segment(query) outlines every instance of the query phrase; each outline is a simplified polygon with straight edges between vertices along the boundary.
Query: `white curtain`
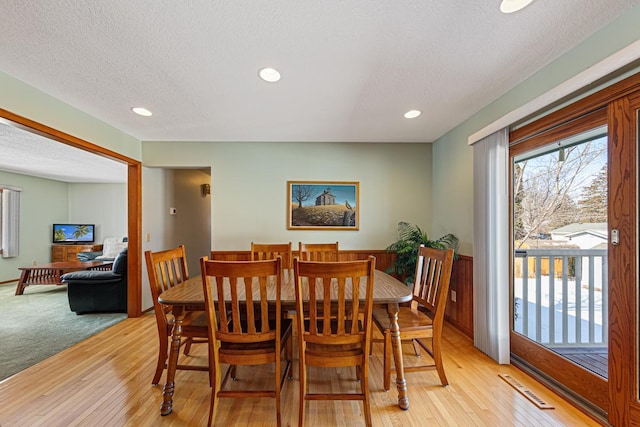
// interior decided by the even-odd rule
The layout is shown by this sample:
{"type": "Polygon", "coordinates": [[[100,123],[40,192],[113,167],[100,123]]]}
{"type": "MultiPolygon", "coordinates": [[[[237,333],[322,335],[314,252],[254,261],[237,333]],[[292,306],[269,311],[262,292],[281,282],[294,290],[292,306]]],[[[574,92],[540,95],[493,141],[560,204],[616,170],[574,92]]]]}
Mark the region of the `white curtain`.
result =
{"type": "Polygon", "coordinates": [[[510,363],[509,322],[509,273],[508,186],[508,129],[503,129],[473,144],[474,172],[474,244],[473,281],[474,303],[474,345],[502,365],[510,363]]]}
{"type": "Polygon", "coordinates": [[[19,230],[20,208],[20,193],[21,189],[11,188],[2,188],[2,216],[1,220],[2,232],[2,257],[5,258],[15,257],[19,255],[19,230]]]}

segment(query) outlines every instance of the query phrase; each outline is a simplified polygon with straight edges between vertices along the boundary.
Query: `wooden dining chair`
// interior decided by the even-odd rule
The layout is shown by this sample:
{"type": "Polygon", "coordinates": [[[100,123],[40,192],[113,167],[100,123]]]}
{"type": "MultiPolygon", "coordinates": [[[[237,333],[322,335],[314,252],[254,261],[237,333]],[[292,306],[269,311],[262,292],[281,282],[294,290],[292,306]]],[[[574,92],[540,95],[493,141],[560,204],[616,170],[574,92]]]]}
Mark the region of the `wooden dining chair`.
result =
{"type": "Polygon", "coordinates": [[[339,253],[338,242],[334,243],[305,243],[299,242],[299,256],[302,261],[334,262],[339,261],[339,253]]]}
{"type": "Polygon", "coordinates": [[[288,269],[292,269],[292,246],[291,242],[284,244],[264,244],[251,242],[251,261],[276,259],[279,255],[282,259],[282,268],[288,269]]]}
{"type": "MultiPolygon", "coordinates": [[[[412,367],[404,367],[405,372],[428,370],[437,370],[442,386],[448,385],[441,354],[441,338],[454,254],[454,249],[443,250],[424,247],[422,244],[419,248],[412,302],[410,307],[400,307],[398,318],[401,340],[412,340],[417,356],[420,356],[419,345],[433,358],[433,363],[412,367]],[[424,343],[426,339],[431,339],[431,347],[424,343]]],[[[389,390],[390,386],[391,360],[392,354],[390,323],[389,316],[386,309],[376,308],[373,312],[373,322],[384,335],[384,361],[383,365],[384,385],[384,391],[389,390]]]]}
{"type": "Polygon", "coordinates": [[[289,342],[292,334],[291,320],[281,318],[282,261],[280,257],[274,260],[252,261],[213,261],[204,256],[201,260],[201,269],[209,332],[209,348],[213,365],[210,371],[210,381],[212,386],[208,425],[213,425],[219,404],[219,398],[228,397],[236,398],[265,397],[276,398],[276,407],[277,425],[281,426],[281,390],[290,366],[291,354],[289,342]],[[224,387],[231,371],[235,371],[237,366],[266,364],[275,363],[275,377],[274,388],[269,390],[225,390],[224,387]],[[267,298],[275,292],[275,317],[270,317],[269,307],[273,301],[267,298]],[[286,366],[283,372],[281,368],[282,350],[285,349],[286,366]],[[223,380],[221,370],[221,364],[233,365],[227,370],[223,380]]]}
{"type": "Polygon", "coordinates": [[[371,324],[375,262],[375,258],[371,255],[368,260],[344,262],[316,262],[304,261],[294,258],[294,272],[299,355],[300,406],[298,426],[304,425],[305,403],[311,400],[363,400],[366,425],[371,426],[371,416],[368,380],[369,366],[369,348],[371,344],[371,324]],[[307,366],[330,368],[348,366],[355,366],[360,383],[361,391],[354,393],[313,393],[308,390],[307,377],[307,366]],[[362,320],[353,320],[349,314],[353,311],[363,311],[362,320]]]}
{"type": "MultiPolygon", "coordinates": [[[[155,314],[159,340],[159,349],[156,370],[152,382],[153,386],[158,384],[163,371],[166,367],[169,347],[174,321],[172,313],[172,307],[163,305],[158,302],[159,295],[170,288],[187,280],[188,274],[185,245],[176,248],[157,252],[145,251],[145,257],[155,314]]],[[[180,344],[184,349],[184,354],[188,356],[192,343],[206,343],[208,338],[206,316],[203,311],[186,313],[182,325],[183,330],[182,335],[184,339],[180,344]]],[[[177,364],[177,369],[188,370],[197,370],[208,371],[210,366],[177,364]]]]}

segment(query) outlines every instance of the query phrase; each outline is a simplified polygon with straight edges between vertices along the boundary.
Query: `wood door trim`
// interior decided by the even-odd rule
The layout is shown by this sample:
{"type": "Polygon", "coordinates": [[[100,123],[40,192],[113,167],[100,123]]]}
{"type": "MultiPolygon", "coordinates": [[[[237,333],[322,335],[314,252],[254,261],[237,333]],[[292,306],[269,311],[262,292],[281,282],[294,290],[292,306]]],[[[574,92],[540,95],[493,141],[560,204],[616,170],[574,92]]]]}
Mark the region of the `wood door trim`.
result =
{"type": "Polygon", "coordinates": [[[604,107],[612,100],[631,94],[640,88],[640,73],[638,73],[575,102],[567,107],[561,109],[520,128],[510,132],[509,139],[511,143],[532,137],[556,125],[568,122],[579,117],[604,107]]]}
{"type": "Polygon", "coordinates": [[[614,246],[610,244],[608,248],[610,254],[608,274],[609,286],[609,394],[610,402],[608,414],[610,423],[614,425],[631,425],[634,412],[640,412],[640,405],[638,401],[638,286],[637,263],[638,256],[637,225],[637,132],[638,121],[637,112],[640,108],[640,92],[630,97],[619,98],[609,104],[609,163],[617,166],[609,168],[609,202],[608,206],[609,228],[620,230],[620,244],[614,246]]]}
{"type": "Polygon", "coordinates": [[[535,135],[527,139],[525,144],[518,143],[510,147],[510,155],[514,156],[533,149],[541,147],[553,142],[593,129],[599,125],[606,125],[607,121],[607,110],[603,108],[590,113],[573,120],[571,122],[559,124],[535,135]]]}

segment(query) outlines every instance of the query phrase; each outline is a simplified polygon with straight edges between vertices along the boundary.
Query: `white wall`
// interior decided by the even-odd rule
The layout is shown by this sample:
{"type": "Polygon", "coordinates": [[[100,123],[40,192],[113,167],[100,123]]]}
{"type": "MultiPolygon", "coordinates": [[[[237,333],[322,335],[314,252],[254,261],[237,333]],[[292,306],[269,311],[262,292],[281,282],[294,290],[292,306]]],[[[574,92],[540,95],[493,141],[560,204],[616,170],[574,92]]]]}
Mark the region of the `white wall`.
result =
{"type": "Polygon", "coordinates": [[[67,183],[0,171],[0,183],[23,188],[20,198],[20,249],[19,256],[11,258],[0,258],[0,282],[18,279],[20,275],[19,267],[32,265],[34,261],[38,264],[47,263],[51,261],[52,223],[68,222],[68,187],[67,183]]]}
{"type": "MultiPolygon", "coordinates": [[[[168,239],[169,233],[167,229],[168,217],[162,213],[168,212],[167,192],[172,191],[172,183],[168,187],[166,177],[167,173],[164,169],[148,168],[144,167],[142,171],[142,249],[143,253],[148,250],[153,251],[158,251],[171,247],[171,243],[168,239]]],[[[142,293],[142,310],[150,309],[153,305],[145,262],[143,258],[142,263],[142,279],[141,283],[142,293]]]]}
{"type": "Polygon", "coordinates": [[[418,224],[430,233],[431,227],[431,144],[254,143],[182,142],[143,142],[143,158],[146,166],[174,168],[189,167],[211,167],[211,248],[218,250],[248,250],[252,241],[274,242],[291,241],[296,247],[299,241],[340,242],[340,247],[346,249],[383,249],[397,239],[397,222],[406,221],[418,224]],[[287,230],[287,180],[360,181],[360,229],[356,231],[287,230]]]}
{"type": "Polygon", "coordinates": [[[73,223],[96,224],[95,242],[100,245],[106,237],[127,237],[127,184],[91,184],[69,183],[69,222],[73,223]]]}

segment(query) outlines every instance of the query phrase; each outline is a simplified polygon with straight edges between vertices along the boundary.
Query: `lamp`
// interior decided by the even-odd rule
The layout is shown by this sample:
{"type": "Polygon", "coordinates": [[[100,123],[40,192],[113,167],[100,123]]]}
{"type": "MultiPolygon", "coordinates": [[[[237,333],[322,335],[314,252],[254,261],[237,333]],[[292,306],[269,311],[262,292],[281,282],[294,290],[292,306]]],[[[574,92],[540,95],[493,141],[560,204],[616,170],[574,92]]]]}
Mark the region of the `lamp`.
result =
{"type": "Polygon", "coordinates": [[[516,12],[522,9],[530,4],[534,0],[502,0],[500,7],[500,11],[506,14],[516,12]]]}
{"type": "Polygon", "coordinates": [[[205,197],[210,194],[210,184],[202,184],[201,187],[201,191],[202,197],[205,197]]]}

